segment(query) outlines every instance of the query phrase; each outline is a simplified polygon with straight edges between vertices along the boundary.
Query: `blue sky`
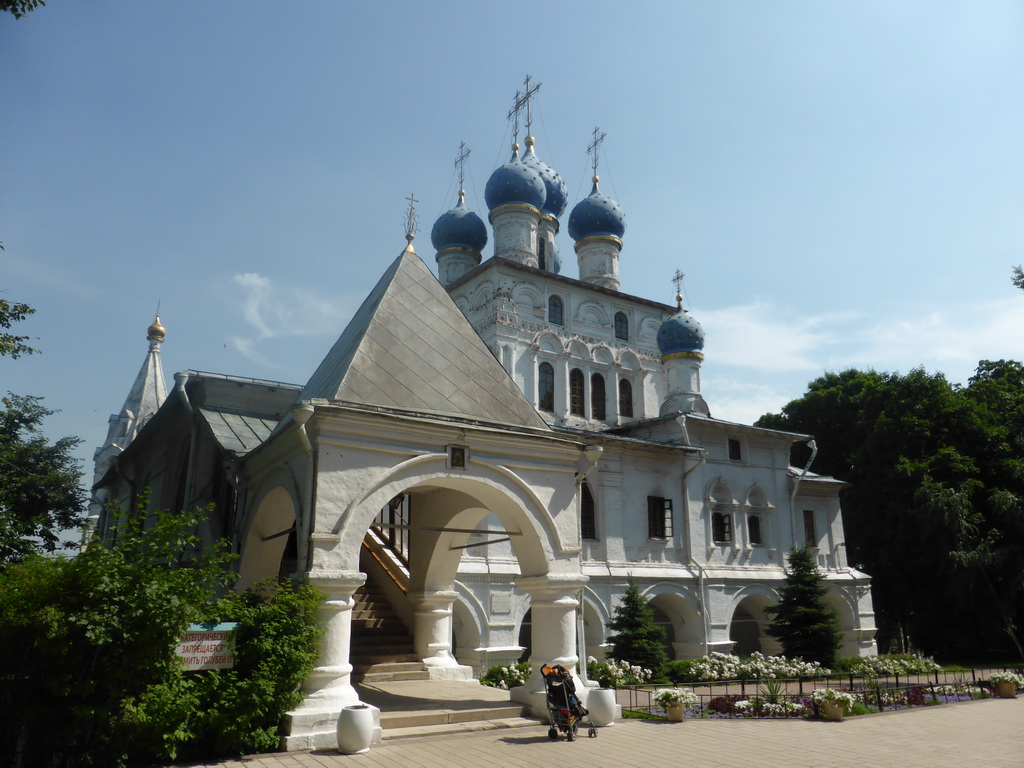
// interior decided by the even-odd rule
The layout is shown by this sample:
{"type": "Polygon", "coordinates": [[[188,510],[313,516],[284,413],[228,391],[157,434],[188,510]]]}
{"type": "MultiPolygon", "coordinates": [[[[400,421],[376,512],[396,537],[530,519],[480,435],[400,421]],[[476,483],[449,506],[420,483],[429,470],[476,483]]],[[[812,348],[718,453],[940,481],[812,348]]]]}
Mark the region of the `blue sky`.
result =
{"type": "MultiPolygon", "coordinates": [[[[686,272],[686,300],[707,334],[702,389],[715,417],[747,422],[797,396],[820,373],[852,366],[904,372],[919,365],[964,384],[980,359],[1024,358],[1024,295],[1010,284],[1011,267],[1024,261],[1024,5],[1017,2],[635,2],[559,2],[536,7],[454,2],[272,2],[231,0],[201,4],[52,0],[23,19],[0,18],[0,243],[0,296],[33,305],[38,313],[20,327],[43,354],[0,363],[0,389],[40,395],[59,413],[47,421],[48,436],[79,435],[83,460],[105,438],[107,416],[119,408],[146,353],[145,331],[158,305],[168,335],[162,354],[167,375],[188,368],[304,384],[382,271],[402,249],[405,196],[419,199],[418,253],[435,268],[428,232],[435,218],[455,203],[453,160],[461,140],[470,147],[466,203],[482,214],[485,180],[509,155],[508,109],[526,74],[541,82],[534,127],[539,155],[566,179],[571,206],[589,191],[588,143],[595,125],[605,133],[601,189],[619,201],[629,217],[620,268],[624,292],[672,303],[674,271],[686,272]]],[[[563,216],[561,244],[569,277],[577,274],[563,216]]]]}

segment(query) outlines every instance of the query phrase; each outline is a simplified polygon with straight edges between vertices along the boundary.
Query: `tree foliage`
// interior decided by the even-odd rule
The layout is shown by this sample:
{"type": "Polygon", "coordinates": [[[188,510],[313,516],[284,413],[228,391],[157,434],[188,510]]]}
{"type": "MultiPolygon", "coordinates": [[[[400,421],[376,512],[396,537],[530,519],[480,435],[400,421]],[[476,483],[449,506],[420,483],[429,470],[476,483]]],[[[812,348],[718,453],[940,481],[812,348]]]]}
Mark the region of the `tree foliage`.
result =
{"type": "Polygon", "coordinates": [[[655,679],[659,678],[668,658],[665,648],[665,631],[655,624],[654,612],[648,602],[643,596],[634,580],[630,578],[621,600],[608,624],[608,628],[616,633],[607,639],[612,646],[608,656],[619,661],[624,661],[651,670],[655,679]]]}
{"type": "Polygon", "coordinates": [[[1015,286],[1024,290],[1024,269],[1020,266],[1015,266],[1013,269],[1012,281],[1015,286]]]}
{"type": "Polygon", "coordinates": [[[40,404],[41,398],[9,394],[2,399],[3,409],[0,413],[0,565],[22,559],[30,552],[40,550],[51,553],[61,548],[72,548],[75,544],[59,540],[61,531],[79,527],[85,504],[85,496],[80,486],[81,472],[79,462],[71,453],[80,442],[77,438],[65,437],[50,445],[40,431],[43,419],[53,413],[40,404]]]}
{"type": "Polygon", "coordinates": [[[0,572],[0,677],[5,683],[0,703],[0,753],[12,755],[20,738],[24,765],[107,766],[164,763],[185,757],[239,754],[276,748],[281,715],[297,702],[299,681],[313,668],[319,631],[313,618],[319,598],[314,591],[283,588],[273,595],[256,590],[220,596],[232,579],[223,545],[201,553],[196,530],[205,514],[151,512],[142,504],[136,514],[115,516],[117,534],[113,542],[94,539],[83,553],[72,559],[32,556],[0,572]],[[239,621],[235,669],[184,673],[173,654],[178,639],[191,622],[239,621]]]}
{"type": "MultiPolygon", "coordinates": [[[[905,374],[852,370],[826,374],[811,382],[804,396],[787,404],[780,413],[763,416],[757,425],[814,434],[820,447],[814,470],[851,483],[842,496],[845,535],[851,564],[871,575],[880,649],[899,651],[914,649],[949,658],[1013,652],[1023,655],[1021,630],[1024,619],[1024,585],[1019,565],[1024,554],[1024,366],[1014,361],[982,361],[966,387],[951,385],[944,376],[917,369],[905,374]]],[[[793,454],[796,464],[807,460],[800,445],[793,454]]]]}
{"type": "Polygon", "coordinates": [[[830,668],[834,666],[842,633],[836,611],[828,606],[825,599],[829,589],[810,552],[806,549],[794,549],[789,552],[785,583],[780,591],[780,601],[764,610],[773,617],[766,633],[781,643],[784,656],[791,659],[798,658],[830,668]]]}
{"type": "Polygon", "coordinates": [[[29,12],[36,9],[37,7],[46,5],[45,0],[0,0],[0,11],[10,13],[16,18],[20,18],[29,12]]]}
{"type": "Polygon", "coordinates": [[[0,328],[4,329],[0,334],[0,357],[7,356],[15,359],[25,354],[32,354],[38,351],[24,343],[29,340],[29,336],[20,336],[9,332],[14,323],[23,321],[29,316],[34,314],[35,310],[26,304],[12,303],[0,298],[0,328]]]}

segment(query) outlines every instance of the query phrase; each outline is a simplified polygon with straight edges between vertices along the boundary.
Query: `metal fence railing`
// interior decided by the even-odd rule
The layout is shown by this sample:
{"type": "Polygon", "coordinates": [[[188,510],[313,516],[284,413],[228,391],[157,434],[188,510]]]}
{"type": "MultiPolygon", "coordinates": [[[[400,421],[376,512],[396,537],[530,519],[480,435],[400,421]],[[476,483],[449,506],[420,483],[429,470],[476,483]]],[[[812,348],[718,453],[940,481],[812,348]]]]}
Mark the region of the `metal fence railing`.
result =
{"type": "MultiPolygon", "coordinates": [[[[693,690],[698,702],[687,709],[687,716],[696,718],[725,717],[790,718],[819,714],[810,696],[818,688],[834,688],[851,693],[855,701],[871,711],[880,711],[963,701],[995,695],[995,687],[988,681],[995,668],[972,668],[954,672],[941,671],[925,674],[876,677],[839,674],[826,677],[763,681],[749,680],[714,681],[695,683],[677,683],[675,687],[693,690]]],[[[624,710],[643,712],[655,717],[664,714],[653,699],[657,690],[666,686],[638,686],[620,689],[618,699],[624,710]]]]}

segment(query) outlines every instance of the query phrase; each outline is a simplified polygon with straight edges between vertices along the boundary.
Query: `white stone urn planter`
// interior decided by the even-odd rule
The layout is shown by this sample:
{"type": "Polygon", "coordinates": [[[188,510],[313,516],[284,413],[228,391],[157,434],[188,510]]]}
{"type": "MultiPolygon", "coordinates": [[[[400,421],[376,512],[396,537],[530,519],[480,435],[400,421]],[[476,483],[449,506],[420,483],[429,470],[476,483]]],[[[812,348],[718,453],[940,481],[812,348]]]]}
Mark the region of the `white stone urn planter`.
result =
{"type": "Polygon", "coordinates": [[[614,721],[620,715],[620,709],[616,701],[616,691],[612,689],[598,688],[588,689],[586,707],[589,711],[589,719],[597,727],[609,727],[614,725],[614,721]]]}
{"type": "Polygon", "coordinates": [[[1015,698],[1017,694],[1016,693],[1017,687],[1016,683],[1008,681],[1001,681],[996,683],[998,692],[1000,698],[1009,699],[1015,698]]]}
{"type": "Polygon", "coordinates": [[[666,712],[668,720],[675,722],[685,722],[685,706],[682,704],[677,704],[675,705],[671,705],[667,707],[666,712]]]}
{"type": "Polygon", "coordinates": [[[826,701],[821,704],[822,715],[825,720],[830,721],[843,721],[845,708],[842,703],[826,701]]]}
{"type": "Polygon", "coordinates": [[[337,725],[337,733],[338,751],[343,754],[360,754],[368,751],[372,740],[374,729],[374,709],[364,704],[358,704],[344,707],[339,714],[337,725]]]}

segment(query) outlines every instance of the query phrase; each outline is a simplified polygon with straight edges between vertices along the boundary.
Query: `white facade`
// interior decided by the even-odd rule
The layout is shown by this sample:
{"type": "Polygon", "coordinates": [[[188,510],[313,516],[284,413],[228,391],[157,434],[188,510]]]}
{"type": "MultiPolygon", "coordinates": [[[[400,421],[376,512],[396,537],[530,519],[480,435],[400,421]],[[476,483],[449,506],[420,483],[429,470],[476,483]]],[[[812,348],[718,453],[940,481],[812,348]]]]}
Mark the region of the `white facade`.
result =
{"type": "MultiPolygon", "coordinates": [[[[595,189],[574,211],[582,281],[556,274],[558,213],[502,198],[495,204],[499,254],[479,264],[484,225],[460,203],[435,241],[443,287],[409,246],[386,271],[305,386],[186,371],[175,375],[176,386],[127,447],[118,445],[118,461],[98,467],[96,491],[128,505],[145,488],[163,509],[214,503],[217,512],[201,533],[205,541],[227,536],[238,555],[239,586],[279,576],[304,579],[324,590],[326,635],[319,664],[305,684],[306,701],[289,717],[288,749],[329,745],[339,709],[358,700],[351,663],[361,641],[352,633],[354,596],[367,579],[378,584],[410,633],[416,656],[436,678],[458,679],[525,655],[534,662],[576,666],[583,654],[601,656],[607,624],[630,576],[656,607],[678,659],[715,651],[778,651],[765,633],[764,607],[777,601],[784,574],[784,556],[793,546],[812,546],[844,628],[843,655],[868,655],[875,651],[869,579],[846,564],[838,483],[789,466],[790,447],[807,437],[714,420],[700,390],[703,332],[682,309],[617,291],[623,217],[616,204],[598,193],[595,189]],[[398,509],[402,523],[387,523],[398,509]]],[[[513,696],[544,710],[537,679],[513,696]]],[[[521,171],[515,159],[500,169],[506,179],[521,171]]]]}

